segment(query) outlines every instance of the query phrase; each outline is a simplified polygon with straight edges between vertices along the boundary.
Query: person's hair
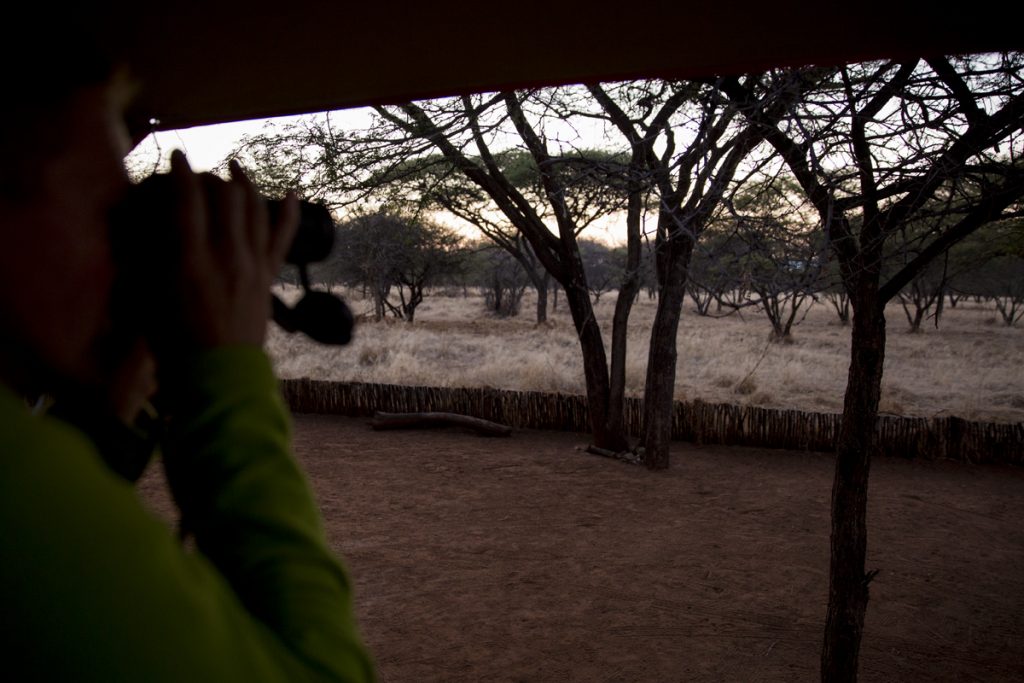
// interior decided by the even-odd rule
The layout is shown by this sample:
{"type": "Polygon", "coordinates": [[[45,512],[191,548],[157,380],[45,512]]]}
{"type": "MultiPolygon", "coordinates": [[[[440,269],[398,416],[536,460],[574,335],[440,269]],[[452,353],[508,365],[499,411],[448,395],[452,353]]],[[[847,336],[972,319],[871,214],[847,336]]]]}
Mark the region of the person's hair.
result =
{"type": "MultiPolygon", "coordinates": [[[[0,152],[5,160],[0,165],[0,198],[15,202],[31,195],[39,168],[63,147],[66,110],[74,94],[82,89],[110,83],[118,71],[118,60],[109,42],[103,39],[100,32],[90,30],[90,21],[77,24],[72,20],[64,19],[58,24],[40,21],[38,26],[26,26],[24,35],[16,35],[0,44],[0,66],[5,72],[0,85],[3,91],[3,105],[0,109],[0,152]]],[[[11,34],[17,34],[18,28],[9,25],[11,34]]]]}

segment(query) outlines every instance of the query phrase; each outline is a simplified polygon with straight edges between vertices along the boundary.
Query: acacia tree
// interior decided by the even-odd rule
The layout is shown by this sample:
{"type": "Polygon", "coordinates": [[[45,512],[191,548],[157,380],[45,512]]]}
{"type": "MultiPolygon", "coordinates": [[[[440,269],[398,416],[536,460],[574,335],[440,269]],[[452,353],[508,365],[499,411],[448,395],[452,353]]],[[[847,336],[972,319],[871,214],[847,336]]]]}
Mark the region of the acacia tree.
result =
{"type": "MultiPolygon", "coordinates": [[[[470,220],[527,267],[531,258],[555,279],[564,290],[581,346],[594,444],[617,452],[628,449],[623,415],[625,353],[614,353],[610,372],[601,332],[591,306],[585,271],[576,241],[580,231],[600,216],[614,211],[615,194],[595,180],[606,166],[603,153],[591,162],[580,151],[548,135],[544,125],[550,117],[532,111],[534,93],[499,93],[378,107],[369,127],[356,131],[335,131],[328,118],[301,121],[277,135],[263,135],[242,144],[290,150],[288,159],[303,183],[306,195],[324,199],[335,204],[384,203],[398,199],[423,211],[438,207],[470,220]]],[[[618,318],[613,331],[613,349],[618,339],[626,341],[625,318],[618,318]]],[[[542,293],[547,280],[537,279],[534,283],[542,293]]]]}
{"type": "Polygon", "coordinates": [[[761,307],[772,328],[771,341],[791,341],[793,327],[804,319],[825,283],[827,261],[824,240],[815,215],[808,216],[802,195],[789,176],[777,175],[742,185],[728,204],[732,224],[732,237],[742,248],[732,250],[736,255],[731,265],[743,282],[742,296],[749,305],[761,307]]]}
{"type": "Polygon", "coordinates": [[[747,305],[747,286],[740,263],[745,249],[735,235],[735,222],[730,220],[720,220],[711,224],[705,231],[700,242],[696,245],[688,273],[687,292],[695,306],[695,311],[702,316],[712,316],[712,304],[716,304],[714,316],[731,315],[747,305]]]}
{"type": "Polygon", "coordinates": [[[1001,319],[1006,326],[1013,326],[1024,318],[1024,257],[1012,255],[998,256],[986,265],[990,294],[994,300],[1001,319]]]}
{"type": "MultiPolygon", "coordinates": [[[[1016,253],[1024,253],[1024,223],[1019,220],[1024,206],[1012,211],[1004,211],[1003,220],[984,225],[926,266],[896,295],[906,316],[910,333],[920,332],[925,318],[932,318],[937,329],[948,298],[952,308],[963,294],[955,288],[978,283],[978,275],[982,274],[987,286],[982,288],[968,287],[973,293],[986,292],[995,299],[998,311],[1002,314],[1010,311],[1002,304],[1013,299],[1004,299],[991,293],[1012,292],[1015,284],[1011,257],[1016,253]]],[[[925,242],[912,228],[900,234],[903,239],[882,277],[916,257],[925,242]]],[[[951,198],[945,198],[943,204],[932,210],[929,220],[940,220],[947,214],[954,221],[959,212],[950,209],[951,198]]],[[[973,187],[967,184],[964,191],[969,196],[973,187]]],[[[972,199],[956,198],[957,204],[972,199]]]]}
{"type": "MultiPolygon", "coordinates": [[[[623,417],[627,321],[640,283],[643,214],[653,191],[658,198],[655,256],[659,303],[651,338],[644,398],[643,462],[653,468],[667,467],[676,361],[676,339],[690,256],[696,238],[713,216],[742,161],[762,140],[757,128],[741,122],[737,127],[735,109],[712,85],[688,82],[649,82],[587,88],[594,101],[547,96],[532,98],[507,93],[500,96],[511,122],[540,170],[541,183],[558,229],[558,239],[541,222],[530,219],[537,214],[516,195],[482,142],[481,127],[474,120],[480,110],[464,97],[463,115],[468,119],[483,166],[474,163],[453,142],[450,134],[416,105],[401,106],[405,119],[390,118],[407,133],[430,139],[451,162],[488,193],[508,219],[522,230],[549,272],[562,284],[580,337],[595,441],[600,445],[602,431],[612,450],[624,450],[623,417]],[[581,117],[604,119],[622,134],[629,147],[608,177],[618,177],[626,198],[626,256],[613,317],[610,372],[589,299],[583,296],[588,287],[577,240],[576,220],[566,201],[565,169],[579,169],[564,156],[555,158],[548,149],[548,138],[534,127],[526,115],[526,103],[543,113],[554,112],[558,118],[581,117]],[[607,439],[610,423],[620,434],[607,439]]],[[[786,109],[786,101],[800,94],[798,88],[774,89],[765,96],[773,101],[768,114],[779,117],[786,109]]],[[[588,172],[601,165],[589,164],[588,172]]]]}
{"type": "MultiPolygon", "coordinates": [[[[648,184],[657,193],[658,203],[655,237],[655,269],[658,285],[658,304],[650,340],[645,384],[642,444],[646,466],[656,469],[668,467],[676,368],[678,329],[694,246],[703,232],[713,221],[748,155],[764,141],[764,125],[738,118],[735,105],[719,90],[719,79],[702,82],[665,83],[661,82],[626,83],[611,87],[593,85],[588,88],[607,119],[629,143],[631,152],[631,181],[648,184]]],[[[728,79],[743,91],[760,98],[759,116],[772,121],[780,119],[811,81],[807,78],[778,81],[757,74],[728,79]]]]}
{"type": "MultiPolygon", "coordinates": [[[[579,160],[569,158],[548,138],[538,120],[526,112],[530,93],[501,93],[496,95],[470,96],[437,102],[409,103],[393,107],[378,107],[378,138],[387,137],[397,146],[405,145],[414,149],[425,141],[444,157],[448,164],[481,189],[509,223],[525,236],[537,258],[564,290],[581,346],[591,423],[595,445],[615,451],[627,449],[623,409],[624,395],[612,391],[607,358],[601,333],[592,308],[586,276],[577,241],[581,227],[589,221],[589,214],[573,201],[573,187],[579,180],[579,160]],[[494,135],[507,121],[538,169],[545,207],[554,220],[555,230],[550,229],[536,203],[508,179],[492,150],[494,135]]],[[[621,371],[613,366],[612,376],[621,371]]]]}
{"type": "Polygon", "coordinates": [[[319,272],[350,285],[361,286],[369,290],[374,302],[375,317],[379,320],[387,313],[411,323],[417,308],[424,300],[426,289],[457,273],[463,260],[460,237],[452,230],[441,225],[387,212],[376,212],[351,218],[337,226],[335,249],[327,262],[317,267],[319,272]],[[398,304],[391,301],[392,291],[398,292],[398,304]]]}
{"type": "Polygon", "coordinates": [[[770,218],[742,221],[737,230],[747,248],[738,265],[749,288],[746,295],[750,304],[759,306],[768,319],[772,329],[770,339],[778,343],[792,340],[792,328],[803,320],[815,300],[822,283],[822,256],[817,234],[791,229],[770,218]]]}
{"type": "Polygon", "coordinates": [[[660,305],[652,335],[645,392],[644,463],[655,468],[667,466],[675,372],[676,336],[692,239],[712,214],[741,161],[759,141],[751,126],[734,129],[735,111],[713,87],[698,83],[656,83],[588,88],[592,99],[554,96],[551,91],[460,99],[461,111],[410,104],[391,109],[379,108],[380,115],[413,139],[431,141],[452,165],[485,191],[504,216],[524,234],[548,272],[562,285],[580,339],[595,444],[618,452],[627,449],[623,419],[627,321],[639,287],[642,246],[642,218],[652,191],[658,194],[658,225],[655,242],[660,305]],[[589,297],[588,283],[578,244],[579,211],[570,206],[571,189],[581,176],[588,177],[609,167],[603,178],[616,177],[625,194],[627,245],[613,320],[610,367],[589,297]],[[498,104],[538,168],[544,197],[558,232],[550,231],[533,204],[506,179],[484,135],[495,130],[482,121],[482,115],[498,104]],[[580,164],[572,155],[556,154],[558,146],[544,128],[552,113],[564,120],[566,114],[609,120],[625,138],[629,148],[616,162],[580,164]],[[686,146],[676,147],[676,127],[685,128],[686,146]],[[471,142],[475,150],[472,157],[462,149],[471,142]],[[654,151],[659,144],[666,146],[663,152],[654,151]]]}
{"type": "Polygon", "coordinates": [[[960,296],[979,296],[994,302],[1001,321],[1007,326],[1012,326],[1024,318],[1024,222],[1018,215],[1015,220],[1009,220],[987,226],[960,245],[957,261],[960,268],[954,276],[952,286],[960,296]]]}
{"type": "MultiPolygon", "coordinates": [[[[652,82],[470,96],[376,108],[377,116],[369,129],[351,135],[304,124],[288,143],[303,152],[292,157],[297,165],[313,164],[304,174],[318,183],[329,181],[359,200],[377,193],[382,179],[398,191],[418,194],[422,207],[436,201],[449,202],[448,211],[473,195],[444,184],[457,177],[487,203],[486,213],[474,210],[476,216],[497,217],[525,237],[534,256],[563,289],[580,341],[594,444],[620,453],[629,449],[624,427],[625,369],[628,315],[641,283],[643,217],[652,196],[657,196],[657,225],[653,241],[659,304],[649,346],[642,442],[644,463],[653,468],[667,467],[675,377],[677,332],[693,243],[715,214],[740,165],[763,138],[759,129],[737,118],[734,106],[710,82],[652,82]],[[609,360],[590,300],[590,289],[578,244],[578,233],[596,218],[624,206],[627,241],[612,326],[609,360]],[[599,154],[588,153],[562,138],[557,128],[566,118],[602,120],[623,136],[627,148],[599,154]],[[436,168],[437,182],[421,185],[425,168],[436,168]],[[512,147],[527,164],[503,164],[512,147]],[[523,169],[538,182],[512,182],[523,169]]],[[[780,85],[752,75],[741,82],[770,101],[764,113],[779,118],[804,85],[800,80],[780,85]]]]}
{"type": "Polygon", "coordinates": [[[851,308],[849,294],[843,286],[833,259],[829,259],[825,271],[823,292],[825,298],[833,308],[841,326],[849,326],[851,318],[851,308]]]}
{"type": "MultiPolygon", "coordinates": [[[[549,278],[520,231],[500,214],[495,212],[487,193],[461,173],[440,153],[416,155],[410,147],[410,156],[398,163],[376,168],[368,163],[363,175],[360,168],[349,168],[347,175],[356,187],[387,198],[387,202],[409,206],[414,211],[444,211],[476,228],[490,241],[513,258],[538,292],[536,317],[539,324],[547,320],[547,290],[549,278]]],[[[508,150],[494,154],[496,162],[515,187],[529,195],[534,189],[533,180],[521,171],[521,150],[508,150]]],[[[364,146],[381,134],[382,126],[367,132],[352,140],[352,147],[364,146]]],[[[393,139],[393,131],[383,127],[383,139],[393,139]]]]}
{"type": "MultiPolygon", "coordinates": [[[[443,154],[437,154],[411,158],[381,174],[369,174],[363,182],[364,186],[386,194],[391,202],[412,202],[420,209],[445,211],[479,230],[487,238],[514,258],[521,266],[537,293],[537,323],[546,323],[550,275],[535,254],[530,242],[515,224],[497,210],[489,194],[452,164],[443,154]]],[[[574,217],[577,234],[621,208],[624,201],[622,189],[617,186],[613,171],[620,162],[603,150],[570,148],[559,151],[560,173],[567,208],[574,217]]],[[[547,201],[541,172],[536,160],[529,150],[514,147],[490,152],[495,164],[510,185],[532,204],[541,220],[548,223],[553,219],[553,206],[547,201]]],[[[471,156],[472,161],[482,163],[481,159],[471,156]]]]}
{"type": "Polygon", "coordinates": [[[486,311],[499,317],[513,317],[519,315],[521,300],[531,281],[521,263],[505,250],[488,241],[481,241],[471,246],[472,257],[469,262],[471,282],[484,292],[486,311]]]}
{"type": "Polygon", "coordinates": [[[899,302],[907,320],[909,333],[921,333],[923,323],[927,317],[933,318],[935,327],[938,328],[946,293],[952,276],[948,268],[949,251],[944,256],[916,275],[905,288],[896,294],[896,298],[899,302]]]}
{"type": "Polygon", "coordinates": [[[579,243],[581,254],[587,274],[594,305],[597,305],[603,295],[615,289],[622,280],[621,265],[624,261],[619,249],[614,248],[597,241],[585,239],[581,239],[579,243]]]}
{"type": "Polygon", "coordinates": [[[871,453],[875,450],[877,417],[885,350],[885,305],[939,255],[981,226],[1002,216],[1024,193],[1024,170],[1019,163],[1024,109],[1020,54],[990,56],[857,64],[835,69],[832,78],[810,95],[781,122],[767,119],[762,99],[736,81],[723,81],[722,89],[762,131],[786,163],[823,223],[853,309],[851,360],[837,449],[836,473],[833,485],[829,600],[821,664],[823,681],[855,681],[869,584],[876,572],[865,572],[867,487],[871,453]],[[922,221],[935,205],[945,203],[949,213],[933,221],[915,257],[883,279],[885,247],[912,223],[921,231],[922,221]]]}

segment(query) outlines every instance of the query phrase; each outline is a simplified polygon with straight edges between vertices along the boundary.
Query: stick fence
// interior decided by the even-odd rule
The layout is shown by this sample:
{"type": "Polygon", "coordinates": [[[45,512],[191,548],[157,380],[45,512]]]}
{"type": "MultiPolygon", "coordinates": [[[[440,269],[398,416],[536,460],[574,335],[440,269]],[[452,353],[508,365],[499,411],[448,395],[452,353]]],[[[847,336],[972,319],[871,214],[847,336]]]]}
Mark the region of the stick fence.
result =
{"type": "MultiPolygon", "coordinates": [[[[520,428],[589,432],[586,396],[483,388],[447,388],[319,381],[305,378],[281,380],[282,394],[293,412],[370,416],[376,411],[397,412],[449,412],[471,416],[520,428]]],[[[840,415],[711,403],[698,400],[674,403],[672,439],[700,443],[833,452],[839,431],[840,415]]],[[[880,455],[928,459],[950,459],[970,463],[997,463],[1024,466],[1024,423],[1005,424],[973,422],[954,417],[922,418],[880,416],[877,425],[880,455]]],[[[627,398],[625,421],[630,434],[639,435],[642,423],[642,399],[627,398]]]]}

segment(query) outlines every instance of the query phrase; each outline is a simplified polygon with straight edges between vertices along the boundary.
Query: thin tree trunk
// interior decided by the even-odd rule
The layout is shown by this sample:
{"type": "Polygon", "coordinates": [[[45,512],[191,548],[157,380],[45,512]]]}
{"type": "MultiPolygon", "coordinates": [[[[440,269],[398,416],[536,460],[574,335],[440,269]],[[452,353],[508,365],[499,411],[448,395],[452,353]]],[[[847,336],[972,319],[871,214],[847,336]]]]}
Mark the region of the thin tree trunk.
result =
{"type": "Polygon", "coordinates": [[[541,324],[546,323],[547,319],[548,291],[550,279],[550,275],[545,271],[540,281],[539,285],[536,285],[537,296],[536,315],[536,320],[537,324],[541,324]]]}
{"type": "Polygon", "coordinates": [[[622,415],[624,421],[625,409],[626,367],[628,344],[628,322],[631,310],[640,288],[640,265],[642,253],[642,247],[640,234],[642,210],[642,186],[633,186],[631,191],[628,203],[627,218],[627,251],[623,277],[620,285],[613,318],[611,356],[610,391],[610,414],[622,415]]]}
{"type": "Polygon", "coordinates": [[[871,457],[876,441],[876,423],[881,389],[886,335],[884,317],[877,301],[877,286],[867,296],[861,295],[854,305],[850,368],[838,443],[832,497],[831,557],[829,599],[821,664],[822,682],[833,683],[856,681],[860,646],[869,594],[868,585],[874,574],[865,574],[867,490],[871,457]]]}
{"type": "Polygon", "coordinates": [[[666,469],[669,465],[669,449],[672,432],[672,419],[677,356],[678,326],[685,297],[688,268],[693,248],[693,239],[683,239],[678,244],[668,245],[672,251],[667,255],[659,290],[657,310],[651,333],[645,386],[643,430],[644,464],[651,469],[666,469]]]}
{"type": "Polygon", "coordinates": [[[594,315],[587,288],[583,285],[565,287],[567,301],[575,324],[582,352],[590,421],[595,445],[608,450],[623,451],[629,447],[624,430],[624,414],[611,412],[609,402],[610,390],[607,358],[600,328],[594,315]]]}

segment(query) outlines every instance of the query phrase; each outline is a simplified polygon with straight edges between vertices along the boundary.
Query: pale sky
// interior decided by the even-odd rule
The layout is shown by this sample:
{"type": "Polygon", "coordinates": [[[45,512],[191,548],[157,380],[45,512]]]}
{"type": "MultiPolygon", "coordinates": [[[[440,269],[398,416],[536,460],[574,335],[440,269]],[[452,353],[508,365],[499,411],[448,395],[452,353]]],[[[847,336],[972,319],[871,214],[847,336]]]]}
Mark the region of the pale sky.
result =
{"type": "Polygon", "coordinates": [[[213,168],[232,150],[243,135],[258,133],[264,124],[265,120],[258,120],[198,127],[153,133],[148,136],[135,148],[129,157],[129,163],[142,163],[151,168],[158,167],[160,162],[166,162],[173,149],[183,149],[195,171],[207,171],[213,168]]]}
{"type": "MultiPolygon", "coordinates": [[[[152,133],[133,150],[126,161],[129,167],[146,175],[155,171],[166,172],[171,152],[176,149],[184,151],[194,171],[200,172],[209,171],[220,164],[228,154],[238,146],[243,136],[259,134],[269,122],[284,124],[306,117],[327,115],[321,113],[235,122],[152,133]]],[[[625,241],[623,216],[612,216],[597,222],[585,231],[588,238],[620,245],[625,241]]],[[[331,121],[341,127],[357,128],[367,125],[372,111],[369,107],[330,112],[331,121]]],[[[593,140],[592,144],[598,144],[603,136],[596,131],[588,131],[593,140]]],[[[477,236],[476,229],[466,229],[465,233],[477,236]]]]}
{"type": "MultiPolygon", "coordinates": [[[[238,144],[243,136],[258,134],[268,122],[287,123],[311,116],[320,116],[324,114],[307,114],[300,116],[291,116],[235,122],[152,133],[133,150],[128,159],[129,165],[155,170],[168,163],[171,152],[175,149],[183,149],[191,165],[196,172],[208,171],[218,165],[238,144]]],[[[341,126],[360,126],[367,124],[371,110],[366,108],[330,112],[331,120],[341,126]]]]}

